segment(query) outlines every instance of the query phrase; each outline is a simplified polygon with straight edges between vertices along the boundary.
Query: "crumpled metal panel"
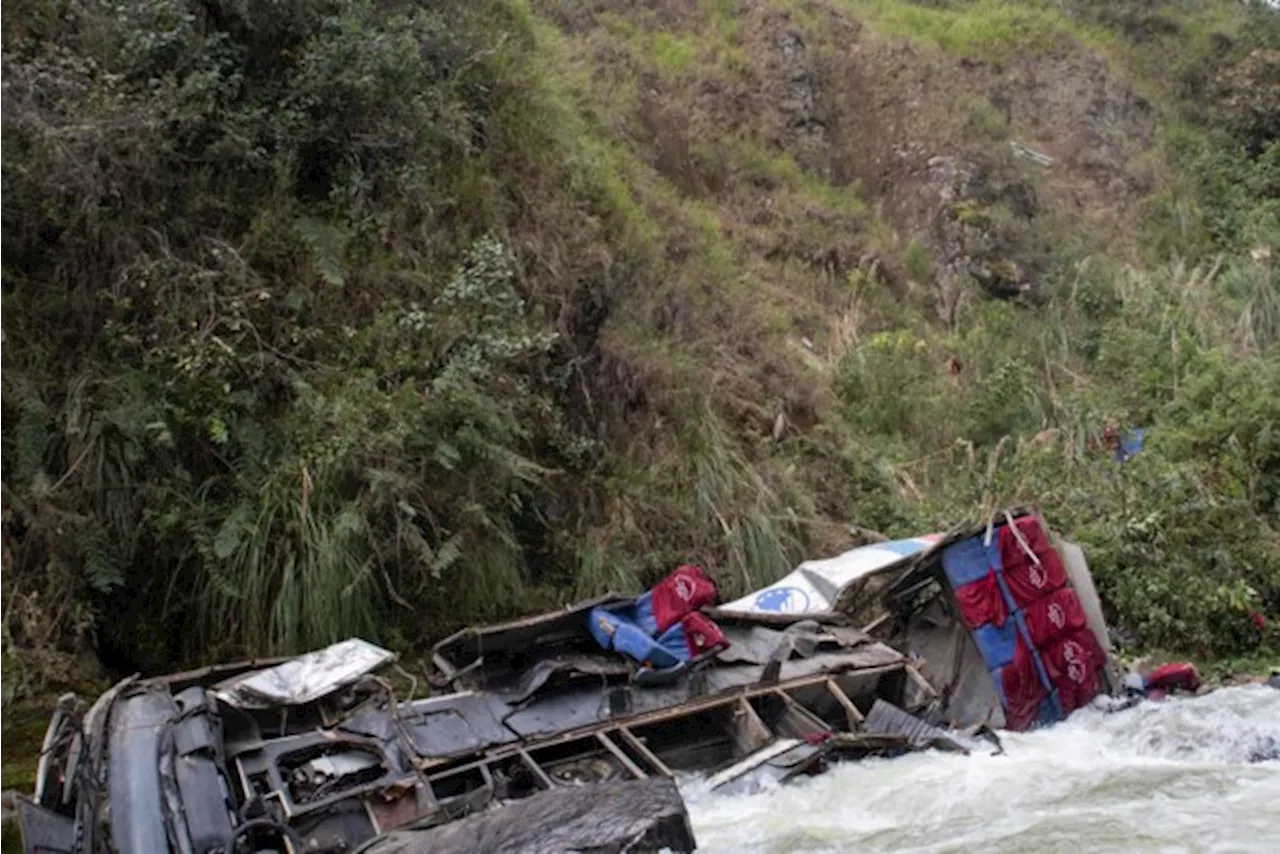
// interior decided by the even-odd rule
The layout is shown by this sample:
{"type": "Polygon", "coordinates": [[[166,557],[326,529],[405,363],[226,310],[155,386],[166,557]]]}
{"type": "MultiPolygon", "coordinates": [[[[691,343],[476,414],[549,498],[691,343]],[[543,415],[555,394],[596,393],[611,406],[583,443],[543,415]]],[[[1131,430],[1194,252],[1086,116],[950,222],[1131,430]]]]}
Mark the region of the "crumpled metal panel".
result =
{"type": "Polygon", "coordinates": [[[985,723],[994,728],[1005,726],[1005,715],[991,675],[960,616],[951,613],[942,597],[936,599],[908,621],[901,644],[912,656],[921,675],[941,694],[947,698],[945,706],[939,710],[942,719],[952,726],[962,728],[985,723]]]}
{"type": "Polygon", "coordinates": [[[595,677],[598,681],[610,677],[624,677],[630,674],[631,667],[624,658],[618,655],[588,654],[563,654],[540,660],[522,674],[518,680],[507,690],[497,692],[505,702],[513,705],[524,701],[535,694],[557,673],[566,674],[571,678],[575,676],[595,677]]]}
{"type": "MultiPolygon", "coordinates": [[[[506,726],[524,738],[567,731],[594,724],[608,719],[607,691],[600,687],[584,687],[564,692],[558,692],[539,699],[524,708],[514,712],[505,721],[506,726]]],[[[638,697],[642,694],[633,691],[633,697],[638,697]]]]}
{"type": "Polygon", "coordinates": [[[175,757],[174,770],[177,786],[181,796],[182,818],[194,850],[198,854],[220,850],[225,846],[233,830],[232,817],[234,805],[227,802],[228,789],[212,756],[188,755],[175,757]]]}
{"type": "Polygon", "coordinates": [[[415,751],[424,758],[443,758],[499,746],[516,740],[516,734],[502,724],[500,718],[508,713],[509,707],[492,695],[472,694],[442,696],[401,706],[401,719],[415,751]]]}
{"type": "MultiPolygon", "coordinates": [[[[611,593],[571,605],[561,610],[500,624],[468,627],[441,641],[433,647],[433,654],[454,668],[461,669],[471,665],[482,656],[501,657],[514,653],[521,655],[535,649],[548,650],[557,643],[576,636],[587,636],[584,625],[585,616],[595,606],[629,603],[634,599],[611,593]]],[[[454,687],[478,687],[484,681],[479,674],[470,674],[454,687]]]]}
{"type": "Polygon", "coordinates": [[[954,750],[964,749],[949,734],[909,714],[896,706],[881,699],[877,698],[866,718],[864,725],[866,732],[881,735],[898,735],[904,737],[910,746],[917,749],[939,746],[954,750]]]}
{"type": "Polygon", "coordinates": [[[716,655],[719,662],[764,664],[776,657],[783,660],[794,657],[809,657],[820,651],[835,651],[856,646],[869,640],[867,635],[855,629],[845,627],[824,625],[814,620],[800,620],[780,630],[761,625],[724,625],[722,629],[731,646],[716,655]]]}
{"type": "Polygon", "coordinates": [[[510,802],[499,809],[487,810],[442,825],[395,830],[356,849],[355,854],[489,854],[547,854],[551,852],[696,851],[696,843],[680,791],[675,782],[662,777],[556,788],[510,802]]]}
{"type": "Polygon", "coordinates": [[[76,843],[76,828],[72,819],[41,806],[23,795],[18,795],[15,799],[17,818],[25,851],[33,852],[46,851],[73,851],[76,843]]]}
{"type": "Polygon", "coordinates": [[[363,640],[352,638],[298,657],[273,667],[249,673],[220,684],[213,692],[220,700],[238,708],[247,709],[295,706],[313,702],[355,682],[360,678],[395,659],[395,654],[363,640]]]}
{"type": "MultiPolygon", "coordinates": [[[[604,686],[584,686],[538,698],[505,719],[506,726],[525,738],[568,731],[606,721],[615,716],[610,713],[609,692],[604,686]]],[[[766,668],[759,664],[713,666],[699,673],[700,691],[694,692],[688,679],[683,678],[669,685],[630,688],[627,717],[679,706],[684,703],[739,688],[759,684],[766,668]]],[[[903,663],[905,658],[893,648],[874,642],[836,653],[816,653],[810,657],[781,662],[779,681],[826,673],[835,674],[903,663]]]]}
{"type": "MultiPolygon", "coordinates": [[[[904,656],[892,648],[878,642],[866,644],[847,651],[814,653],[811,657],[781,661],[777,679],[783,681],[824,673],[832,674],[904,663],[904,656]]],[[[738,687],[760,682],[768,666],[748,665],[744,666],[712,668],[706,672],[707,693],[716,693],[738,687]]]]}
{"type": "Polygon", "coordinates": [[[168,694],[147,691],[121,700],[111,710],[109,722],[110,735],[109,740],[108,795],[110,807],[111,840],[119,851],[164,852],[170,850],[162,810],[164,799],[163,785],[157,759],[161,755],[161,740],[176,708],[168,694]]]}
{"type": "MultiPolygon", "coordinates": [[[[629,686],[625,711],[619,714],[612,713],[610,700],[611,690],[603,686],[583,686],[537,698],[508,717],[504,724],[524,738],[552,735],[604,722],[616,717],[628,717],[676,707],[700,697],[691,690],[689,679],[683,678],[670,684],[658,686],[629,686]]],[[[757,679],[762,669],[758,667],[724,669],[740,671],[740,681],[734,684],[749,684],[757,679]]]]}

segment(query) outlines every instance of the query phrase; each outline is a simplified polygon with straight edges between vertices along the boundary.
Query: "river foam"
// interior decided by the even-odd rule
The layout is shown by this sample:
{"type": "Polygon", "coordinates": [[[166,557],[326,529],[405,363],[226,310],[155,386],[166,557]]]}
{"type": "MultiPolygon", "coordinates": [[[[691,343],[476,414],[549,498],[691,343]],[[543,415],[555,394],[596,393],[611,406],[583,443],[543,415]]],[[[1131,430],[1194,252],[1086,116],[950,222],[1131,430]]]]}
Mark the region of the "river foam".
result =
{"type": "Polygon", "coordinates": [[[1031,734],[1002,733],[1005,754],[961,756],[934,752],[838,765],[825,775],[747,795],[718,795],[687,787],[686,797],[701,852],[789,854],[793,852],[1058,852],[1280,852],[1280,691],[1258,685],[1218,690],[1202,697],[1151,702],[1112,715],[1084,709],[1062,724],[1031,734]]]}

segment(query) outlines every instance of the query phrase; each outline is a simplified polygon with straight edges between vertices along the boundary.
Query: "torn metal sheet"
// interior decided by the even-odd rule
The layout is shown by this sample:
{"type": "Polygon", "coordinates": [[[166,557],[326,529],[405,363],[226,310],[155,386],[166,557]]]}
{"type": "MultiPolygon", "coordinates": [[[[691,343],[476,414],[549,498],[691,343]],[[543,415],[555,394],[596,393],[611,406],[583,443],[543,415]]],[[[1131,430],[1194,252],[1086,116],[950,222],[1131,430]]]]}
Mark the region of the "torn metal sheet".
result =
{"type": "Polygon", "coordinates": [[[220,684],[214,691],[219,700],[240,709],[261,709],[279,706],[297,706],[313,702],[355,682],[396,658],[394,653],[359,639],[350,639],[287,661],[271,668],[252,672],[220,684]]]}
{"type": "Polygon", "coordinates": [[[727,625],[722,628],[730,646],[716,655],[719,662],[764,664],[771,660],[795,657],[810,657],[820,650],[832,651],[852,647],[871,639],[865,634],[849,627],[825,626],[813,620],[804,619],[796,622],[780,630],[758,625],[727,625]]]}
{"type": "Polygon", "coordinates": [[[45,807],[20,794],[15,800],[16,809],[20,835],[28,850],[56,852],[61,851],[73,851],[76,844],[76,826],[72,819],[45,807]]]}
{"type": "Polygon", "coordinates": [[[592,608],[604,605],[621,605],[633,601],[633,597],[608,594],[574,604],[561,610],[496,625],[465,628],[432,647],[437,666],[445,671],[444,676],[460,688],[484,687],[491,681],[518,677],[525,670],[518,663],[533,654],[539,659],[555,653],[561,645],[581,637],[583,621],[592,608]],[[478,666],[478,671],[469,673],[464,680],[456,680],[463,670],[478,666]]]}
{"type": "Polygon", "coordinates": [[[909,714],[896,706],[881,699],[877,698],[864,724],[867,732],[878,735],[902,735],[909,745],[916,749],[938,747],[959,752],[967,752],[967,749],[946,733],[909,714]]]}
{"type": "Polygon", "coordinates": [[[1005,726],[1005,714],[993,680],[961,619],[951,611],[947,601],[939,596],[907,621],[899,646],[905,649],[917,670],[942,698],[932,712],[931,718],[959,728],[985,724],[997,728],[1005,726]]]}
{"type": "MultiPolygon", "coordinates": [[[[902,664],[905,660],[901,653],[881,643],[870,643],[846,652],[817,653],[807,658],[793,659],[781,662],[777,667],[776,680],[783,681],[823,673],[837,673],[902,664]]],[[[762,666],[749,665],[710,669],[706,675],[708,690],[713,693],[736,686],[761,682],[769,672],[770,664],[762,666]]]]}
{"type": "Polygon", "coordinates": [[[594,678],[597,683],[603,678],[629,676],[633,668],[620,656],[600,654],[565,654],[539,660],[534,665],[524,672],[511,688],[497,691],[504,701],[514,704],[520,703],[528,699],[540,690],[556,675],[594,678]]]}
{"type": "Polygon", "coordinates": [[[899,565],[928,549],[941,535],[934,534],[902,540],[874,544],[853,549],[829,559],[806,561],[778,582],[720,607],[718,611],[725,613],[752,614],[810,614],[833,611],[841,590],[867,577],[899,565]]]}
{"type": "Polygon", "coordinates": [[[582,787],[559,787],[512,803],[499,810],[486,811],[437,827],[399,829],[355,850],[360,854],[452,854],[570,854],[574,852],[693,852],[697,846],[685,806],[675,782],[663,779],[606,782],[582,787]]]}
{"type": "Polygon", "coordinates": [[[510,709],[497,698],[479,694],[445,694],[444,697],[433,698],[408,705],[401,712],[401,723],[417,754],[425,758],[443,758],[510,743],[516,740],[516,734],[501,722],[510,709]]]}
{"type": "Polygon", "coordinates": [[[803,744],[800,739],[788,738],[781,738],[763,747],[741,760],[711,776],[707,781],[708,788],[717,789],[745,775],[765,763],[803,744]]]}

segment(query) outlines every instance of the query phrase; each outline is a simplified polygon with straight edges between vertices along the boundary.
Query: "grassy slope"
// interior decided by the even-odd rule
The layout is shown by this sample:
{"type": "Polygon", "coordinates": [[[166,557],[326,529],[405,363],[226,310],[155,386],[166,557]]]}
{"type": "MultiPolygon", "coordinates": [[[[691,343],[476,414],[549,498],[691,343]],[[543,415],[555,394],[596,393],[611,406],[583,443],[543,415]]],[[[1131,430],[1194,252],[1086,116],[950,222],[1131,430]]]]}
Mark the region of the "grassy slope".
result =
{"type": "MultiPolygon", "coordinates": [[[[1188,100],[1242,24],[1226,6],[1169,5],[1118,21],[1036,4],[971,3],[937,8],[897,2],[715,2],[646,6],[547,0],[537,10],[565,30],[564,45],[595,67],[590,91],[625,144],[659,174],[643,174],[645,192],[684,194],[683,211],[720,224],[716,250],[737,258],[736,270],[707,268],[726,302],[743,294],[774,321],[751,353],[719,346],[714,371],[749,379],[767,351],[784,364],[795,360],[808,400],[784,399],[763,407],[758,386],[732,412],[739,435],[754,436],[753,465],[766,476],[792,470],[817,517],[854,521],[895,535],[943,525],[1007,501],[1034,501],[1090,548],[1114,617],[1152,642],[1208,652],[1266,646],[1246,616],[1255,610],[1275,615],[1277,574],[1272,438],[1277,290],[1271,261],[1235,250],[1214,259],[1196,191],[1186,152],[1211,150],[1188,100]],[[998,234],[996,263],[1028,263],[1037,269],[1038,306],[987,303],[970,283],[940,268],[934,231],[938,215],[998,234]],[[996,198],[941,203],[921,164],[935,153],[981,164],[996,198]],[[1106,424],[1157,426],[1155,450],[1121,476],[1087,447],[1106,424]],[[1039,201],[1033,225],[1011,216],[999,186],[1029,188],[1039,201]],[[1012,139],[1055,156],[1050,170],[1028,166],[1007,154],[1012,139]],[[966,367],[958,383],[949,383],[941,366],[953,355],[966,367]],[[776,411],[787,426],[777,444],[763,438],[776,411]],[[1163,59],[1175,45],[1181,51],[1173,69],[1163,59]],[[1206,455],[1220,441],[1233,451],[1206,455]]],[[[811,552],[849,543],[819,523],[801,531],[811,552]]],[[[1275,221],[1264,216],[1247,249],[1274,243],[1275,221]]],[[[688,346],[699,346],[712,332],[696,323],[688,346]]],[[[744,581],[777,574],[777,562],[744,581]]]]}

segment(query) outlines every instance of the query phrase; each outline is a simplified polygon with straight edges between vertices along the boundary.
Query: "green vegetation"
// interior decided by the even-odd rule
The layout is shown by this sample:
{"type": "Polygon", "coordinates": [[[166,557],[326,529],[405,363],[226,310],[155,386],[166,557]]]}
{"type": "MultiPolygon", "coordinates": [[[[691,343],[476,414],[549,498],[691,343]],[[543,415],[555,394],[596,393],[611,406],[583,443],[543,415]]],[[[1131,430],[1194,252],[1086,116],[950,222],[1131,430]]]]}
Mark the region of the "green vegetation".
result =
{"type": "Polygon", "coordinates": [[[1050,52],[1065,47],[1064,40],[1086,39],[1095,44],[1104,44],[1112,39],[1111,32],[1072,21],[1059,4],[1044,2],[1013,3],[990,0],[962,3],[919,4],[895,0],[840,0],[874,23],[885,34],[930,43],[958,56],[979,57],[993,61],[1007,60],[1017,54],[1050,52]]]}
{"type": "Polygon", "coordinates": [[[1280,582],[1280,545],[1271,526],[1280,507],[1280,333],[1277,292],[1267,263],[1244,261],[1226,270],[1170,266],[1147,274],[1082,266],[1033,313],[998,303],[982,304],[952,336],[930,335],[927,322],[886,306],[879,331],[868,335],[842,359],[837,383],[849,422],[875,445],[920,499],[909,503],[923,527],[1008,503],[1033,503],[1086,548],[1090,564],[1114,621],[1138,632],[1146,644],[1213,654],[1258,647],[1260,633],[1248,616],[1258,610],[1274,614],[1280,582]],[[1149,428],[1143,453],[1121,465],[1106,448],[1093,447],[1105,425],[1149,428]],[[952,355],[964,366],[958,383],[952,384],[933,367],[952,355]]]}
{"type": "MultiPolygon", "coordinates": [[[[907,536],[1028,500],[1087,549],[1113,621],[1155,645],[1218,656],[1275,649],[1280,609],[1280,290],[1280,165],[1270,73],[1278,16],[1232,3],[1104,4],[722,0],[661,9],[593,0],[444,0],[412,5],[303,0],[249,7],[178,0],[20,0],[4,19],[4,628],[6,701],[72,680],[72,661],[95,648],[112,667],[161,671],[197,660],[305,648],[356,632],[396,647],[419,646],[467,622],[504,618],[610,588],[636,590],[688,559],[710,567],[729,596],[771,581],[802,557],[848,547],[847,524],[907,536]],[[1000,301],[937,274],[944,259],[904,189],[921,171],[892,171],[916,108],[892,114],[893,93],[859,92],[857,76],[903,38],[933,46],[928,62],[1032,63],[1082,52],[1148,97],[1161,140],[1146,151],[1153,179],[1121,236],[1139,249],[1122,257],[1085,257],[1089,223],[1055,209],[1037,220],[1037,287],[1023,299],[1000,301]],[[1148,449],[1122,466],[1090,444],[1107,425],[1149,427],[1148,449]],[[780,52],[781,27],[804,37],[780,52]],[[1156,60],[1179,56],[1174,76],[1156,60]]],[[[1051,183],[1010,162],[1007,142],[1027,130],[977,84],[937,65],[951,129],[921,143],[981,161],[1000,182],[1051,183]]],[[[948,214],[965,230],[1012,233],[1010,201],[963,199],[948,214]]],[[[996,241],[998,272],[1024,244],[996,241]]]]}
{"type": "MultiPolygon", "coordinates": [[[[574,186],[582,211],[626,217],[616,189],[587,165],[575,174],[557,162],[562,139],[531,112],[554,92],[539,86],[529,12],[507,4],[381,9],[372,4],[298,3],[252,19],[187,15],[184,4],[162,0],[103,10],[93,4],[55,3],[48,32],[5,33],[16,46],[9,74],[30,84],[47,80],[52,102],[23,101],[5,118],[6,364],[4,379],[6,491],[25,529],[14,547],[15,598],[36,600],[68,630],[96,631],[131,660],[157,668],[188,656],[301,648],[353,631],[378,633],[510,611],[527,582],[518,526],[540,527],[534,493],[560,473],[591,466],[593,443],[567,425],[564,406],[573,364],[548,317],[553,294],[534,309],[516,288],[536,284],[491,231],[517,242],[542,184],[574,186]],[[48,608],[64,592],[93,601],[98,610],[89,620],[48,608]],[[517,171],[525,183],[500,187],[493,177],[517,171]],[[140,623],[184,631],[135,632],[140,623]],[[385,621],[385,606],[401,610],[402,620],[385,621]]],[[[538,251],[569,253],[556,244],[526,250],[523,265],[539,263],[538,251]]],[[[41,25],[39,5],[13,27],[41,25]]]]}

